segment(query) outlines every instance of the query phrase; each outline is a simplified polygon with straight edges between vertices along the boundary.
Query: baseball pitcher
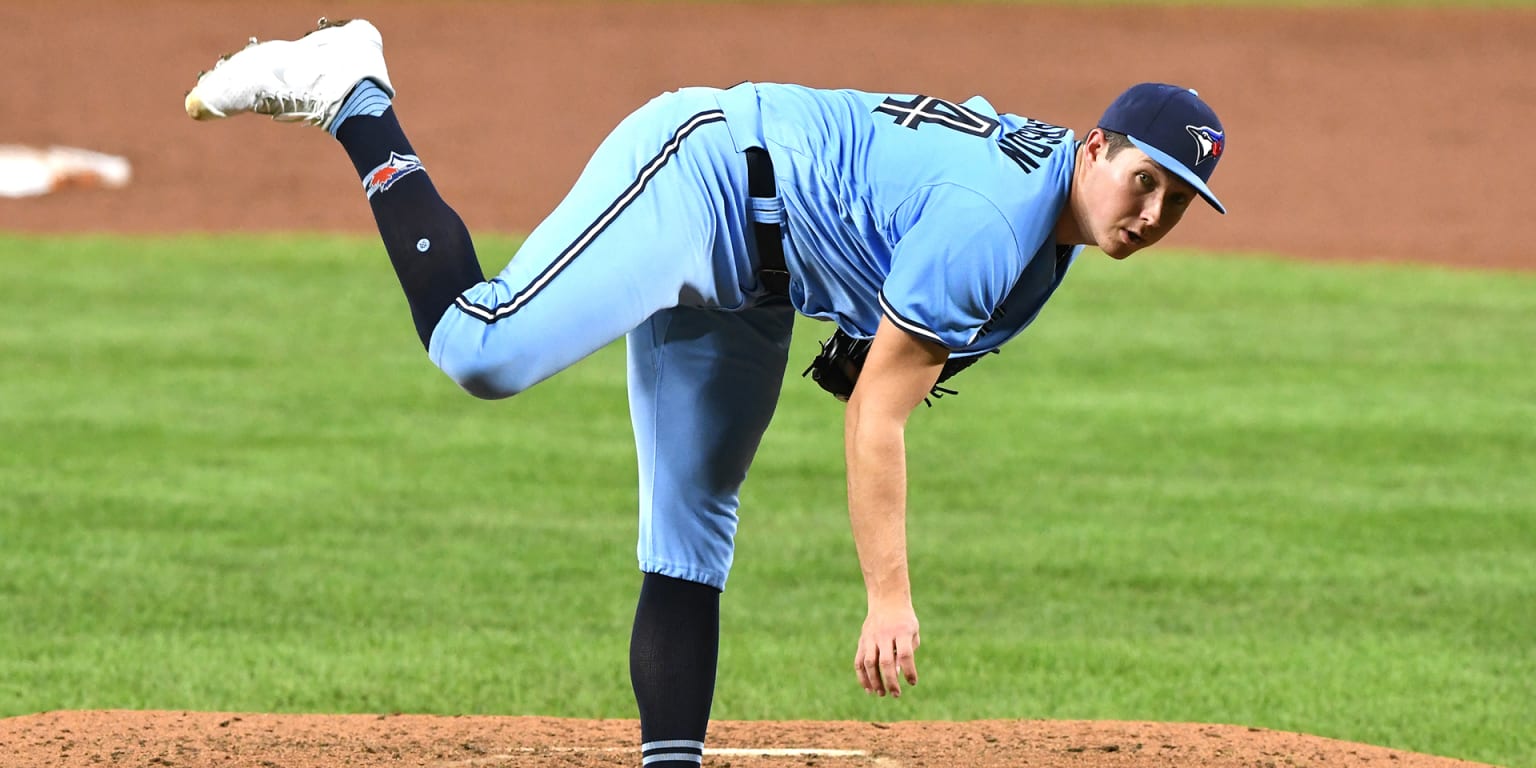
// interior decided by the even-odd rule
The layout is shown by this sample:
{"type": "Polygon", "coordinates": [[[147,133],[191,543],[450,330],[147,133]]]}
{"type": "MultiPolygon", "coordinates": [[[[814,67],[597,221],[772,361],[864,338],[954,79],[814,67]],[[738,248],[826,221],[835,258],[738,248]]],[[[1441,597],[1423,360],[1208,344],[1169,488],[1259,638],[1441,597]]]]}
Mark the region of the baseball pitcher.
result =
{"type": "Polygon", "coordinates": [[[915,407],[944,392],[943,381],[1015,337],[1035,319],[1086,245],[1120,260],[1163,239],[1198,197],[1225,213],[1207,183],[1225,148],[1225,131],[1213,111],[1193,90],[1155,82],[1136,85],[1118,96],[1086,135],[1042,120],[999,111],[979,96],[960,103],[929,95],[815,89],[785,84],[743,83],[730,88],[686,88],[658,96],[625,118],[602,143],[568,195],[531,234],[511,264],[489,280],[481,273],[466,226],[435,190],[426,163],[402,132],[377,28],[365,21],[322,23],[300,40],[255,43],[215,64],[186,96],[185,108],[197,120],[253,113],[317,125],[335,137],[351,159],[427,354],[442,371],[476,398],[513,397],[622,336],[628,343],[628,393],[639,464],[639,568],[643,575],[630,648],[631,679],[639,710],[643,766],[668,768],[701,764],[716,672],[720,596],[731,570],[741,485],[776,406],[796,312],[836,326],[809,370],[819,384],[844,401],[848,512],[867,597],[867,615],[857,636],[853,670],[866,692],[896,696],[918,681],[919,626],[907,564],[905,423],[915,407]]]}

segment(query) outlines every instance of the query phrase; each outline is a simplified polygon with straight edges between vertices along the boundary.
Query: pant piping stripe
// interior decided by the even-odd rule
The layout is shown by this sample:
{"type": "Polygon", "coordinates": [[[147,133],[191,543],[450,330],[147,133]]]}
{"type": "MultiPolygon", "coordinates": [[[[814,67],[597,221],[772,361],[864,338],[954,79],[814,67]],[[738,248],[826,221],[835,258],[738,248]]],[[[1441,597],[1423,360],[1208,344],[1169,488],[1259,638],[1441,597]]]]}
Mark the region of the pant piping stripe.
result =
{"type": "Polygon", "coordinates": [[[657,156],[648,162],[628,188],[560,254],[558,258],[525,287],[505,303],[490,307],[470,302],[461,295],[454,302],[460,310],[489,324],[515,312],[529,301],[562,271],[642,193],[650,180],[680,148],[682,140],[700,126],[725,120],[724,113],[718,109],[697,114],[685,122],[657,156]]]}

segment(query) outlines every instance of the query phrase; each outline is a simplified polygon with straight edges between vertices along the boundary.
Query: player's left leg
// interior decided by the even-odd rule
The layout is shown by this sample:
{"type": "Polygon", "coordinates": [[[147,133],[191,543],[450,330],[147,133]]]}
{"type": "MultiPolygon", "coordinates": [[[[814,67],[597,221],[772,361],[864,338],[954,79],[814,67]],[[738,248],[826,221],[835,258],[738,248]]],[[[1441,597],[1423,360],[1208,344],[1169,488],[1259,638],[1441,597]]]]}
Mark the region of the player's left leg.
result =
{"type": "Polygon", "coordinates": [[[713,698],[719,631],[719,599],[733,560],[739,491],[776,404],[783,380],[794,314],[787,302],[733,312],[683,307],[662,311],[628,334],[630,401],[639,461],[640,525],[637,553],[644,578],[631,640],[630,669],[641,722],[642,750],[647,768],[681,768],[699,765],[713,698]]]}

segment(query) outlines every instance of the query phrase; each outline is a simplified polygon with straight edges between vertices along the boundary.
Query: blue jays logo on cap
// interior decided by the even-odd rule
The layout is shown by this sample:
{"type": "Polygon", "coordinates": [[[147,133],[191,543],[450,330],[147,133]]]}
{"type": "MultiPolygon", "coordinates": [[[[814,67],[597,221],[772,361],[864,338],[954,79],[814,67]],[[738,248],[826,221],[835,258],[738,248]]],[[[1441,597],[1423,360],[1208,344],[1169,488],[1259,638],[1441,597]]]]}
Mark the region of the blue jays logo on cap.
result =
{"type": "Polygon", "coordinates": [[[1224,150],[1224,134],[1207,126],[1185,126],[1189,133],[1195,140],[1199,148],[1195,162],[1196,166],[1208,160],[1219,158],[1224,150]]]}
{"type": "Polygon", "coordinates": [[[1221,213],[1227,212],[1208,185],[1212,172],[1225,151],[1225,131],[1215,113],[1194,90],[1164,83],[1143,83],[1131,87],[1112,102],[1098,123],[1100,128],[1126,135],[1134,145],[1163,167],[1194,187],[1203,198],[1221,213]]]}

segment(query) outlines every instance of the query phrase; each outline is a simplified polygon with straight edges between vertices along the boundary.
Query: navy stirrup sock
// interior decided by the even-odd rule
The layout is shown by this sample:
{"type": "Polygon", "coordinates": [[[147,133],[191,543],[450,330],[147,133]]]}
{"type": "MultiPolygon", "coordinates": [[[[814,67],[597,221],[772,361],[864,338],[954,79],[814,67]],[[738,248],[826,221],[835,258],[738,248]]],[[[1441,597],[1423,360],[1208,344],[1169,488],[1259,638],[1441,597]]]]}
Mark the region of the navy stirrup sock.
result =
{"type": "Polygon", "coordinates": [[[696,768],[700,765],[713,696],[718,652],[720,591],[712,587],[647,572],[644,577],[630,645],[630,674],[639,710],[643,758],[646,768],[696,768]]]}
{"type": "Polygon", "coordinates": [[[458,215],[442,200],[400,127],[387,95],[371,81],[362,81],[343,104],[329,129],[348,153],[367,194],[382,239],[407,300],[422,346],[429,347],[431,335],[442,315],[465,290],[485,280],[469,232],[458,215]]]}

